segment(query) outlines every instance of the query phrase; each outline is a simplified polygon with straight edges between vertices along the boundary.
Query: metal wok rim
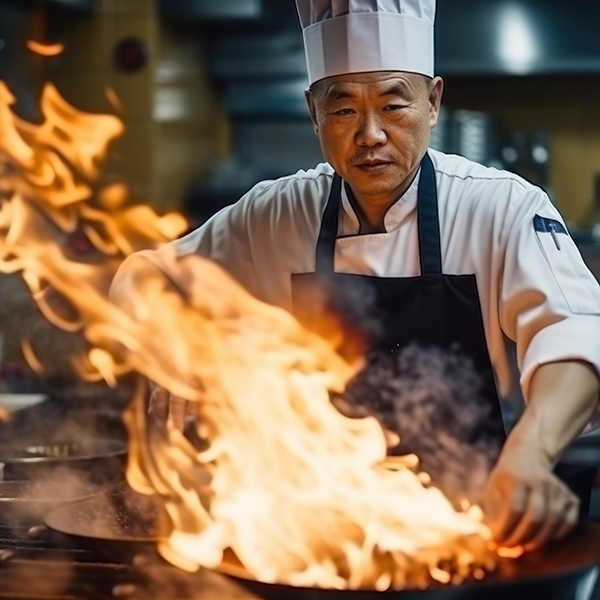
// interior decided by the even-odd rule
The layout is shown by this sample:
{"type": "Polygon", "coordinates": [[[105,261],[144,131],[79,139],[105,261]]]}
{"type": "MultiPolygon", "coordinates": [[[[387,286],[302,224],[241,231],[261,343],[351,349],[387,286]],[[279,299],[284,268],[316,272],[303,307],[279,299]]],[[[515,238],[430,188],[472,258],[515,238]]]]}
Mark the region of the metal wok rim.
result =
{"type": "Polygon", "coordinates": [[[91,499],[103,491],[98,485],[91,484],[82,486],[82,493],[71,497],[57,497],[45,494],[38,497],[31,495],[20,495],[30,487],[35,487],[35,482],[28,480],[10,480],[0,482],[0,507],[4,504],[14,504],[16,503],[25,505],[32,504],[41,504],[54,505],[81,502],[91,499]]]}
{"type": "MultiPolygon", "coordinates": [[[[414,588],[396,589],[392,588],[382,591],[371,588],[348,589],[305,587],[301,587],[279,582],[267,582],[258,580],[242,565],[233,552],[227,550],[221,564],[213,570],[243,583],[303,594],[336,594],[343,593],[345,597],[349,595],[380,594],[403,594],[412,596],[434,592],[481,590],[482,594],[487,590],[502,588],[508,589],[513,586],[525,586],[542,582],[546,583],[576,577],[600,565],[600,524],[584,521],[567,539],[550,543],[542,552],[540,556],[564,553],[561,547],[565,543],[575,546],[582,535],[590,539],[589,543],[595,542],[595,556],[576,564],[562,564],[546,573],[529,573],[507,576],[498,571],[489,573],[482,581],[466,581],[461,584],[433,584],[424,590],[414,588]]],[[[519,559],[503,559],[498,556],[498,565],[516,565],[527,560],[527,555],[519,559]]],[[[531,553],[528,558],[537,554],[531,553]]]]}
{"type": "MultiPolygon", "coordinates": [[[[469,581],[459,584],[433,584],[426,589],[410,588],[400,589],[390,588],[386,590],[378,590],[371,588],[345,589],[331,588],[301,587],[279,582],[267,582],[256,579],[242,566],[225,558],[221,564],[213,570],[218,573],[243,583],[260,585],[283,590],[292,590],[298,593],[311,594],[344,593],[344,596],[363,594],[429,594],[433,591],[442,591],[449,590],[456,591],[479,590],[483,593],[492,588],[532,584],[540,581],[540,576],[531,575],[526,577],[510,579],[503,579],[491,573],[482,580],[477,582],[469,581]]],[[[593,563],[570,571],[558,572],[552,575],[543,576],[544,581],[558,580],[568,576],[575,576],[594,567],[593,563]]]]}
{"type": "Polygon", "coordinates": [[[0,463],[15,465],[20,464],[45,464],[79,462],[88,460],[103,459],[124,456],[127,452],[127,446],[125,442],[115,439],[103,438],[99,438],[83,442],[63,440],[36,445],[31,444],[17,447],[13,446],[0,446],[0,463]],[[76,444],[82,446],[83,452],[79,454],[75,454],[58,456],[12,456],[3,457],[1,453],[16,449],[25,452],[30,448],[47,447],[58,444],[76,444]]]}
{"type": "MultiPolygon", "coordinates": [[[[125,485],[122,484],[113,489],[95,494],[91,497],[83,499],[57,509],[46,515],[44,522],[49,528],[59,533],[83,540],[114,543],[149,544],[156,544],[167,541],[168,537],[158,534],[141,534],[109,530],[99,533],[81,526],[79,521],[75,518],[81,509],[83,516],[90,518],[90,510],[95,508],[99,502],[114,499],[116,504],[120,502],[119,497],[126,504],[126,497],[136,493],[125,485]]],[[[160,520],[159,515],[159,505],[153,496],[136,495],[146,500],[144,508],[155,513],[151,517],[157,524],[157,531],[160,520]]]]}

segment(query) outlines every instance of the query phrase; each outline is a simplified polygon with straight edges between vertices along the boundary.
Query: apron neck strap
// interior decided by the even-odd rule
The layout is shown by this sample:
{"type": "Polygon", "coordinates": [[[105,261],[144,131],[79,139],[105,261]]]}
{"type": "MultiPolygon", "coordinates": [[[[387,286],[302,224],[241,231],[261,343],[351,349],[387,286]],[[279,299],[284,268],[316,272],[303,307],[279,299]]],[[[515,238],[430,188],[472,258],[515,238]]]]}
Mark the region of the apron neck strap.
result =
{"type": "Polygon", "coordinates": [[[428,153],[426,153],[421,163],[421,171],[418,189],[418,216],[419,238],[419,251],[421,271],[421,275],[442,274],[442,267],[440,233],[437,194],[437,189],[434,166],[428,153]]]}
{"type": "MultiPolygon", "coordinates": [[[[442,272],[441,249],[435,171],[430,156],[426,153],[422,161],[418,192],[419,254],[422,274],[438,274],[442,272]]],[[[339,209],[341,204],[342,178],[335,172],[331,189],[325,210],[323,214],[316,250],[316,266],[315,271],[319,273],[334,273],[335,244],[337,236],[339,209]]]]}
{"type": "Polygon", "coordinates": [[[328,201],[322,219],[321,226],[316,249],[316,266],[315,271],[318,273],[334,273],[334,268],[335,246],[338,228],[338,220],[339,208],[341,204],[342,178],[335,172],[332,185],[328,201]]]}

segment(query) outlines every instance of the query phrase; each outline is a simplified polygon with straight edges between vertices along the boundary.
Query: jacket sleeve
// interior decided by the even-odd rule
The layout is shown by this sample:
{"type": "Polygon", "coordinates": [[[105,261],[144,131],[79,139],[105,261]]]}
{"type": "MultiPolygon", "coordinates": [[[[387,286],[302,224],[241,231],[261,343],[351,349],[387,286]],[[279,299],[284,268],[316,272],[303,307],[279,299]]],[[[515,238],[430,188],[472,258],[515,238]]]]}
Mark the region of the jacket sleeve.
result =
{"type": "Polygon", "coordinates": [[[256,277],[248,229],[249,213],[255,190],[251,190],[236,203],[223,209],[212,217],[203,225],[182,238],[171,243],[175,248],[178,256],[197,254],[205,258],[213,260],[223,268],[251,293],[255,293],[256,287],[256,277]]]}
{"type": "Polygon", "coordinates": [[[580,360],[591,364],[600,375],[600,286],[585,264],[560,214],[541,190],[529,189],[523,201],[517,202],[506,225],[506,242],[499,311],[502,328],[507,336],[516,342],[518,363],[521,371],[521,386],[527,400],[531,377],[539,365],[568,360],[580,360]]]}

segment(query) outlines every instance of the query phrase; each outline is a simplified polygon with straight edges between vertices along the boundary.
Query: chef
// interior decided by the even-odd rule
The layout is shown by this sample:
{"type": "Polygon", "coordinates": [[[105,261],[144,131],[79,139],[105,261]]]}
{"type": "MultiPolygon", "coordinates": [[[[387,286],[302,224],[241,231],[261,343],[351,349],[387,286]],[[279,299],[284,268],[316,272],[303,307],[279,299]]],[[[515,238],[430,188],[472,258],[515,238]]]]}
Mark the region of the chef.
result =
{"type": "MultiPolygon", "coordinates": [[[[175,243],[179,255],[197,253],[217,261],[258,298],[298,313],[310,303],[311,293],[325,280],[332,290],[360,290],[385,323],[373,337],[371,351],[389,356],[410,344],[459,352],[473,363],[481,382],[481,400],[489,408],[490,432],[503,438],[501,398],[511,389],[511,360],[507,340],[514,343],[526,409],[508,435],[484,488],[481,501],[496,541],[507,546],[522,544],[529,550],[568,534],[578,519],[579,499],[553,471],[564,450],[593,420],[598,403],[600,362],[600,288],[584,264],[562,218],[543,191],[514,174],[485,167],[456,156],[428,150],[431,130],[436,126],[443,90],[443,79],[434,76],[433,45],[434,0],[296,0],[304,37],[310,84],[306,97],[310,115],[326,161],[313,169],[257,185],[235,204],[221,211],[200,228],[175,243]]],[[[135,257],[126,262],[112,289],[116,297],[127,293],[128,271],[137,269],[135,257]]]]}

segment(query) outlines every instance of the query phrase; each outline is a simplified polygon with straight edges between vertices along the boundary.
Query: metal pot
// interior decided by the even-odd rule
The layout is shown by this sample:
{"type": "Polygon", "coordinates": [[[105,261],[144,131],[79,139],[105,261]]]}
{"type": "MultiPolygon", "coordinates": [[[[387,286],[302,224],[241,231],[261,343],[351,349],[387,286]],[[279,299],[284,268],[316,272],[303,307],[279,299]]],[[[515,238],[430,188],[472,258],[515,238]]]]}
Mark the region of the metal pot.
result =
{"type": "Polygon", "coordinates": [[[107,484],[123,480],[127,447],[125,443],[119,440],[105,439],[91,439],[81,441],[57,440],[38,445],[31,445],[20,447],[13,445],[0,447],[0,461],[4,466],[4,480],[45,480],[51,477],[58,477],[65,473],[77,473],[87,482],[98,484],[107,484]]]}

